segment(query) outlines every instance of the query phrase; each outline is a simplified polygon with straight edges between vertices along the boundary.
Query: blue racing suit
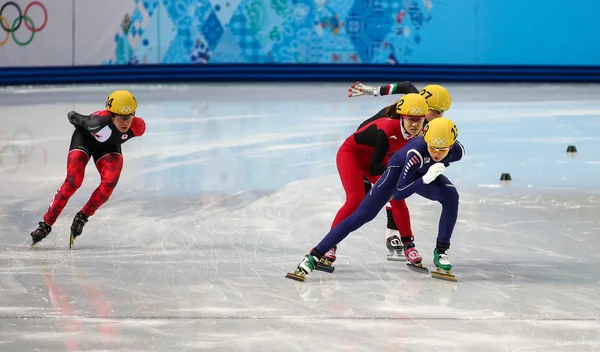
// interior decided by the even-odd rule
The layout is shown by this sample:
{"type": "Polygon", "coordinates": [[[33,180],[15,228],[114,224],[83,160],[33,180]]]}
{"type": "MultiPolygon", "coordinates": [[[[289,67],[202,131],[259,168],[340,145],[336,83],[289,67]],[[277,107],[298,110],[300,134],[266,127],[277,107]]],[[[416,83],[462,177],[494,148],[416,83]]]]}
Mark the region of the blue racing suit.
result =
{"type": "MultiPolygon", "coordinates": [[[[421,135],[412,139],[391,157],[386,170],[361,203],[357,210],[331,230],[315,248],[319,253],[323,254],[343,240],[349,234],[375,218],[378,213],[392,197],[397,200],[405,199],[415,193],[431,200],[440,202],[442,207],[436,247],[442,249],[449,248],[451,238],[458,214],[459,195],[455,187],[445,175],[439,175],[435,180],[428,184],[423,183],[422,177],[434,163],[428,151],[427,145],[421,135]]],[[[464,155],[464,148],[460,142],[456,141],[446,157],[439,161],[447,166],[451,163],[461,160],[464,155]]]]}

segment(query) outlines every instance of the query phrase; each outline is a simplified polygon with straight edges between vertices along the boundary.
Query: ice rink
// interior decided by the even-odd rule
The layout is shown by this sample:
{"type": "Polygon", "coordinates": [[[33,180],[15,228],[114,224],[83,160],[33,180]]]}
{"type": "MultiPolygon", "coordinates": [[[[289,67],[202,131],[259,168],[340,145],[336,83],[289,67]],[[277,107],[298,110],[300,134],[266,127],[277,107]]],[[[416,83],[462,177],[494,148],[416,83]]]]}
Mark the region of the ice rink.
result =
{"type": "MultiPolygon", "coordinates": [[[[313,272],[304,283],[283,278],[326,233],[344,197],[335,166],[336,149],[359,124],[399,96],[347,98],[347,84],[307,84],[107,86],[0,89],[0,351],[461,351],[600,351],[600,85],[448,84],[454,104],[446,116],[456,121],[467,156],[446,171],[461,195],[459,218],[449,253],[459,282],[446,282],[408,270],[404,263],[386,261],[384,212],[340,244],[335,273],[313,272]],[[83,187],[73,196],[48,237],[30,250],[30,236],[65,176],[67,150],[73,129],[65,114],[72,109],[86,114],[102,108],[105,98],[113,89],[131,89],[139,104],[138,113],[147,123],[146,134],[123,145],[126,166],[112,198],[91,218],[73,250],[68,250],[69,224],[100,182],[92,161],[88,165],[83,187]],[[514,181],[501,187],[499,177],[507,171],[514,181]],[[577,146],[577,156],[567,157],[567,145],[577,146]]],[[[441,205],[414,196],[408,200],[417,246],[430,269],[441,205]]]]}

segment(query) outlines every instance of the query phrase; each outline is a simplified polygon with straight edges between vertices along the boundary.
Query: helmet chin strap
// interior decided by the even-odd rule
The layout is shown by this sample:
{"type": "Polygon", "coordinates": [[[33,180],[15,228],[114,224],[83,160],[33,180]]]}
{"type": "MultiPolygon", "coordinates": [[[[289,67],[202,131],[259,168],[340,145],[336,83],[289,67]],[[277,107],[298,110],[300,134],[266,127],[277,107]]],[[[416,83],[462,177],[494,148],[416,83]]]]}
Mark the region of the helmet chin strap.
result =
{"type": "Polygon", "coordinates": [[[405,140],[408,140],[416,136],[413,136],[405,129],[404,124],[404,118],[402,118],[400,123],[401,127],[401,131],[403,136],[405,140]]]}

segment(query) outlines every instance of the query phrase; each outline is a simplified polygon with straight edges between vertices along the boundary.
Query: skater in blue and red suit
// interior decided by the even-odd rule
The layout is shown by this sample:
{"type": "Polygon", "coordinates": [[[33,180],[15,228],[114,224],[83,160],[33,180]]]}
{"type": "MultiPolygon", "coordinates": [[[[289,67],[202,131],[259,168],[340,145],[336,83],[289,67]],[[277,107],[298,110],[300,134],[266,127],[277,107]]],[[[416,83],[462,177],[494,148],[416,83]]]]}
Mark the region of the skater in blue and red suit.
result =
{"type": "MultiPolygon", "coordinates": [[[[405,145],[407,141],[421,133],[428,106],[424,97],[415,93],[410,93],[403,96],[395,105],[395,109],[389,113],[393,116],[380,118],[365,124],[344,141],[337,154],[336,163],[342,184],[346,194],[346,199],[344,204],[337,213],[331,227],[332,229],[356,210],[365,196],[364,178],[374,183],[385,170],[391,155],[405,145]]],[[[410,232],[410,215],[404,200],[392,203],[393,215],[401,226],[406,226],[410,232]]],[[[329,267],[336,258],[336,247],[331,247],[324,255],[325,262],[329,267]]]]}
{"type": "MultiPolygon", "coordinates": [[[[445,112],[449,110],[452,102],[451,97],[447,89],[441,85],[431,84],[426,86],[419,91],[411,82],[406,81],[397,83],[384,85],[377,87],[369,86],[359,82],[350,86],[348,96],[352,98],[362,96],[371,96],[376,97],[397,94],[405,94],[409,92],[416,92],[425,97],[429,108],[425,117],[424,126],[430,121],[439,117],[443,117],[445,112]]],[[[386,204],[387,226],[385,237],[386,246],[389,252],[388,256],[388,260],[408,260],[413,263],[419,261],[420,257],[416,251],[412,251],[413,258],[406,257],[405,246],[411,246],[414,240],[413,234],[410,226],[398,225],[394,220],[392,212],[391,203],[386,204]]],[[[393,108],[393,104],[382,109],[372,117],[363,122],[362,126],[377,119],[388,115],[389,109],[393,108]]],[[[373,185],[365,178],[365,190],[368,192],[373,185]]],[[[325,258],[330,260],[326,254],[325,258]]]]}
{"type": "Polygon", "coordinates": [[[442,175],[448,165],[462,159],[464,155],[464,147],[457,141],[458,131],[454,123],[446,118],[437,118],[427,124],[424,136],[419,136],[412,139],[401,149],[392,156],[387,168],[357,209],[343,221],[337,224],[310,253],[306,255],[298,265],[295,273],[286,275],[290,278],[303,281],[305,276],[313,271],[325,252],[340,242],[348,235],[376,217],[378,213],[392,197],[397,201],[402,201],[414,193],[442,204],[442,211],[440,219],[436,246],[433,254],[435,267],[448,271],[453,267],[447,255],[451,238],[458,214],[459,195],[456,189],[449,179],[442,175]]]}
{"type": "Polygon", "coordinates": [[[67,177],[52,199],[50,206],[39,223],[39,227],[31,233],[32,241],[32,246],[46,237],[51,231],[53,225],[71,197],[82,184],[87,163],[92,157],[101,178],[100,184],[92,194],[89,200],[74,217],[71,227],[71,239],[70,246],[73,246],[75,238],[81,235],[84,226],[88,220],[110,197],[118,182],[123,165],[123,158],[121,145],[132,138],[142,136],[147,126],[142,118],[135,116],[137,105],[136,99],[129,91],[117,90],[110,94],[106,101],[106,109],[95,112],[89,115],[82,115],[73,111],[67,113],[69,122],[74,125],[75,129],[72,135],[67,161],[67,177]]]}

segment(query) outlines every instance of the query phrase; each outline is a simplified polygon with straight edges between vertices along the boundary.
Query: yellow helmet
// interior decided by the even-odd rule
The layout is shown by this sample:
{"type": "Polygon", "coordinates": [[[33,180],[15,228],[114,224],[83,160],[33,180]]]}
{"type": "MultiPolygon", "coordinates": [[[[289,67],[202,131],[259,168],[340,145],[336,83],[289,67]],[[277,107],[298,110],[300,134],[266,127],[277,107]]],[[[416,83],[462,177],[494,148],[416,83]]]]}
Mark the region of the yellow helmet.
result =
{"type": "Polygon", "coordinates": [[[451,97],[447,89],[442,86],[438,85],[429,85],[420,90],[420,95],[424,96],[430,109],[435,111],[444,112],[450,109],[451,105],[451,97]]]}
{"type": "Polygon", "coordinates": [[[118,90],[111,93],[108,97],[106,101],[106,109],[112,113],[118,115],[130,115],[135,114],[137,107],[137,103],[135,98],[129,91],[123,90],[118,90]]]}
{"type": "Polygon", "coordinates": [[[447,118],[440,117],[432,120],[424,127],[424,139],[428,146],[438,149],[447,148],[454,144],[458,136],[458,131],[454,122],[447,118]]]}
{"type": "Polygon", "coordinates": [[[396,106],[396,110],[397,114],[407,116],[418,117],[426,115],[428,108],[427,102],[425,98],[418,94],[414,93],[410,93],[405,95],[397,102],[396,106]]]}

